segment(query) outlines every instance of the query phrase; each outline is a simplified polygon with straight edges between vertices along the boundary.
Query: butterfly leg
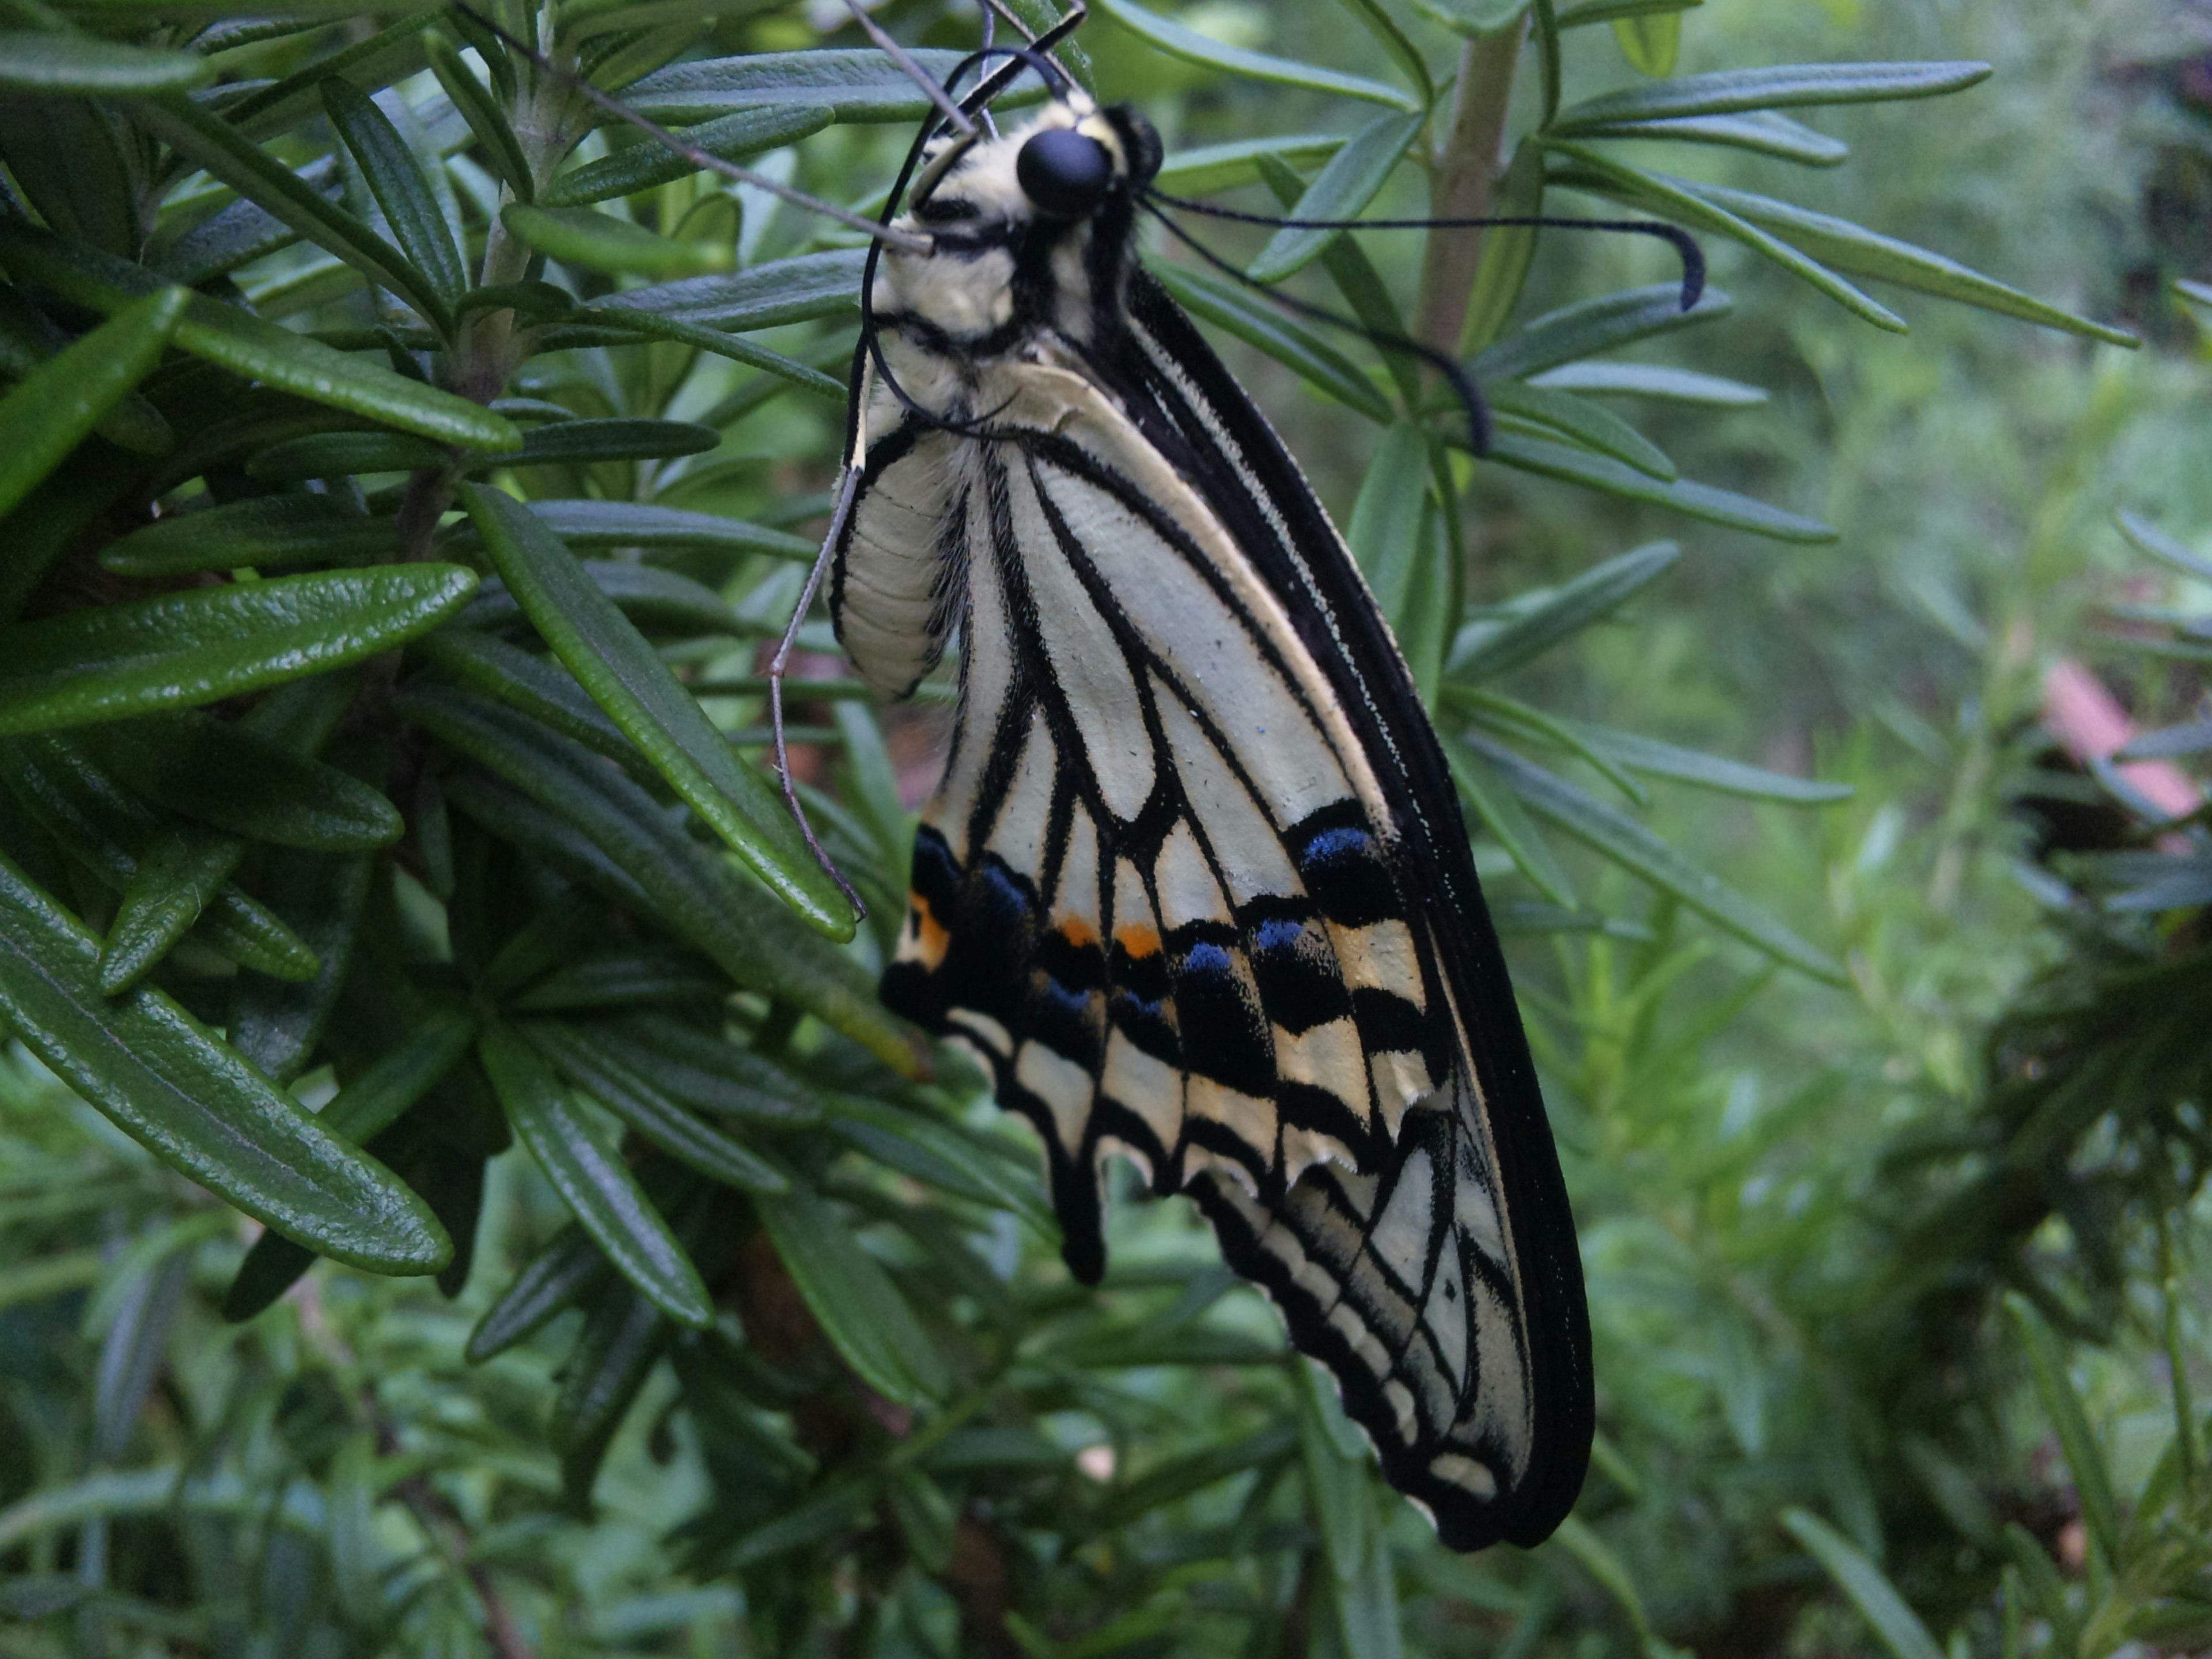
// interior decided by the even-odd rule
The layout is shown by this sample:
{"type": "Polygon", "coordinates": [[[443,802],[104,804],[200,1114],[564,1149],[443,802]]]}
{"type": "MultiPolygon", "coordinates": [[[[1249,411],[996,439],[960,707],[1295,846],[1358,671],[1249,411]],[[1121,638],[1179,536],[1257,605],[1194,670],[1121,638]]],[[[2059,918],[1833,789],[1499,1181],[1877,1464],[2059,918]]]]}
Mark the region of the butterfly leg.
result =
{"type": "Polygon", "coordinates": [[[798,794],[788,759],[782,696],[783,685],[801,628],[852,512],[863,474],[860,466],[848,466],[842,474],[826,537],[808,574],[778,647],[767,669],[775,769],[787,807],[800,830],[809,848],[864,920],[868,914],[868,906],[833,862],[817,838],[798,794]]]}

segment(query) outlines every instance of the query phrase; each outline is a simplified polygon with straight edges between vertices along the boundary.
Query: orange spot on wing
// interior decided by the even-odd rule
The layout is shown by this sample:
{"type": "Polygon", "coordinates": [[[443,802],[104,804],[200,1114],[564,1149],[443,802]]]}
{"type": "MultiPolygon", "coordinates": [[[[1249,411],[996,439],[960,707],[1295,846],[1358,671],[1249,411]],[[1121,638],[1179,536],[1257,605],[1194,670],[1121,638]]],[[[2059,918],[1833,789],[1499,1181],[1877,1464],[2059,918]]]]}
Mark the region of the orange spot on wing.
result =
{"type": "Polygon", "coordinates": [[[1088,948],[1099,943],[1099,936],[1088,919],[1079,915],[1066,917],[1057,924],[1057,930],[1069,945],[1078,949],[1088,948]]]}
{"type": "Polygon", "coordinates": [[[1157,930],[1149,925],[1132,923],[1115,929],[1115,940],[1130,957],[1140,959],[1156,954],[1161,948],[1160,938],[1157,930]]]}
{"type": "Polygon", "coordinates": [[[918,894],[909,891],[909,924],[914,941],[911,957],[919,961],[926,969],[933,972],[939,967],[945,955],[949,943],[949,931],[935,917],[928,902],[918,894]]]}

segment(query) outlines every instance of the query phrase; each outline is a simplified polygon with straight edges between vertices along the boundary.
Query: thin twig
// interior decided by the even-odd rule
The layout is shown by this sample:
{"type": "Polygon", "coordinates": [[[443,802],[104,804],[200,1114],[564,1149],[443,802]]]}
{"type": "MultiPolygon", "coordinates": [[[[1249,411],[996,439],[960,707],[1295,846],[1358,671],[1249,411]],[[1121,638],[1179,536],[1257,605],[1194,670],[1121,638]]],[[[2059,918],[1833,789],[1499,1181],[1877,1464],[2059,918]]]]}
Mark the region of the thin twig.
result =
{"type": "Polygon", "coordinates": [[[844,0],[849,12],[874,44],[917,85],[949,124],[964,138],[971,140],[977,135],[974,120],[901,45],[870,15],[860,0],[844,0]]]}
{"type": "Polygon", "coordinates": [[[781,690],[801,629],[826,569],[853,510],[864,471],[860,465],[848,465],[841,480],[830,526],[821,549],[807,576],[778,648],[767,668],[775,769],[787,805],[822,868],[832,878],[863,920],[868,914],[867,906],[827,854],[816,836],[797,793],[789,763],[781,690]]]}

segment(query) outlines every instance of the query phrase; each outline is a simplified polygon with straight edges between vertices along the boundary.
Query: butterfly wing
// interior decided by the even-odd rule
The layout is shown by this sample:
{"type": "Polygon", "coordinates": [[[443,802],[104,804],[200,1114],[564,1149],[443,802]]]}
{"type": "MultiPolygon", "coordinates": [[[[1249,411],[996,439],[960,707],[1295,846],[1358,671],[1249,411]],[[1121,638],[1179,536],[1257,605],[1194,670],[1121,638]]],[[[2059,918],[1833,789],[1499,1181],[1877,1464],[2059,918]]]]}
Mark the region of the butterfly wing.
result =
{"type": "Polygon", "coordinates": [[[1157,283],[1136,278],[1126,337],[1085,372],[1025,365],[981,436],[902,426],[876,445],[833,579],[833,607],[862,672],[892,690],[925,672],[956,617],[963,642],[961,708],[945,776],[917,836],[909,915],[883,992],[889,1006],[972,1050],[1043,1139],[1069,1266],[1088,1281],[1103,1272],[1098,1164],[1110,1150],[1133,1156],[1160,1193],[1188,1192],[1210,1218],[1230,1264],[1274,1297],[1298,1347],[1328,1364],[1395,1485],[1426,1506],[1454,1547],[1540,1540],[1571,1507],[1586,1464],[1592,1419],[1587,1325],[1571,1222],[1530,1063],[1445,766],[1397,651],[1346,549],[1273,432],[1157,283]]]}

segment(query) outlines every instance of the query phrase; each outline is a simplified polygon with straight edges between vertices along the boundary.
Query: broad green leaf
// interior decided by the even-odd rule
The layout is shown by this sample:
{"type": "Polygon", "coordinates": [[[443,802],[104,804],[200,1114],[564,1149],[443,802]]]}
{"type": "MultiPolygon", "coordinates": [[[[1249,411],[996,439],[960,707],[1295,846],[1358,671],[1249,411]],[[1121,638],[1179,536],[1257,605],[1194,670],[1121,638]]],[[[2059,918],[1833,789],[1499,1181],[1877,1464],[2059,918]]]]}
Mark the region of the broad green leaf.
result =
{"type": "Polygon", "coordinates": [[[376,863],[365,854],[338,857],[281,849],[265,860],[259,884],[271,908],[313,948],[319,965],[313,979],[292,982],[258,974],[240,973],[235,983],[229,1031],[232,1045],[270,1077],[287,1082],[304,1069],[335,1006],[349,969],[376,863]]]}
{"type": "MultiPolygon", "coordinates": [[[[400,713],[477,761],[540,807],[585,849],[584,867],[615,876],[622,900],[653,913],[743,985],[787,1000],[853,1037],[904,1075],[921,1070],[921,1058],[908,1030],[882,1010],[866,970],[793,915],[789,908],[687,835],[637,783],[587,750],[500,706],[458,690],[436,688],[408,692],[398,700],[400,713]]],[[[471,810],[462,779],[447,786],[453,804],[471,810]]],[[[506,834],[508,824],[495,813],[490,826],[506,834]]]]}
{"type": "Polygon", "coordinates": [[[885,1270],[862,1248],[849,1222],[807,1187],[795,1184],[784,1194],[755,1199],[755,1206],[786,1267],[832,1345],[863,1382],[889,1400],[911,1407],[923,1407],[949,1393],[952,1382],[940,1353],[885,1270]]]}
{"type": "Polygon", "coordinates": [[[1192,195],[1213,193],[1250,182],[1258,173],[1260,159],[1272,155],[1288,163],[1325,160],[1340,149],[1346,140],[1342,134],[1302,134],[1230,142],[1171,154],[1166,158],[1155,181],[1158,187],[1169,194],[1192,195]]]}
{"type": "Polygon", "coordinates": [[[2036,1392],[2065,1455],[2090,1539],[2108,1566],[2118,1567],[2127,1559],[2121,1550],[2120,1510],[2108,1465],[2091,1429],[2081,1400],[2068,1375],[2066,1357],[2042,1316],[2025,1297],[2014,1292],[2006,1294],[2005,1305],[2021,1340],[2036,1392]]]}
{"type": "Polygon", "coordinates": [[[189,589],[0,629],[0,734],[67,726],[210,702],[368,659],[434,628],[459,609],[477,586],[475,573],[453,565],[425,564],[304,575],[263,582],[189,589]]]}
{"type": "Polygon", "coordinates": [[[666,1015],[645,1013],[592,1027],[592,1042],[687,1105],[700,1111],[775,1125],[798,1127],[820,1121],[827,1107],[822,1091],[762,1055],[666,1015]]]}
{"type": "Polygon", "coordinates": [[[642,312],[725,332],[756,330],[858,311],[864,252],[860,250],[838,250],[781,259],[730,274],[696,277],[624,292],[618,298],[622,313],[642,312]]]}
{"type": "MultiPolygon", "coordinates": [[[[1370,204],[1425,125],[1425,116],[1418,112],[1380,116],[1352,135],[1319,173],[1289,215],[1291,218],[1322,221],[1354,219],[1370,204]]],[[[1249,278],[1270,284],[1284,280],[1309,264],[1345,231],[1286,228],[1277,232],[1246,270],[1249,278]]]]}
{"type": "MultiPolygon", "coordinates": [[[[471,449],[507,451],[519,447],[522,436],[509,422],[471,401],[398,374],[375,362],[337,350],[207,296],[193,295],[173,338],[179,348],[275,390],[389,423],[400,429],[471,449]]],[[[33,279],[75,303],[110,314],[168,284],[156,273],[81,244],[71,244],[23,224],[0,220],[0,258],[17,277],[33,279]]]]}
{"type": "Polygon", "coordinates": [[[1695,518],[1789,543],[1815,544],[1836,541],[1838,532],[1826,525],[1724,489],[1685,479],[1662,483],[1623,465],[1585,450],[1507,431],[1494,434],[1489,459],[1521,470],[1599,489],[1604,493],[1668,507],[1695,518]]]}
{"type": "Polygon", "coordinates": [[[1668,744],[1640,735],[1564,719],[1559,722],[1601,755],[1633,771],[1681,781],[1719,793],[1798,805],[1826,805],[1851,798],[1856,792],[1851,785],[1800,778],[1668,744]]]}
{"type": "Polygon", "coordinates": [[[142,988],[110,1000],[98,988],[99,940],[0,859],[0,1008],[17,1036],[70,1086],[155,1156],[255,1218],[335,1258],[374,1273],[435,1273],[451,1255],[451,1243],[423,1203],[390,1172],[325,1133],[258,1071],[161,993],[142,988]]]}
{"type": "Polygon", "coordinates": [[[1782,1525],[1816,1559],[1895,1659],[1943,1659],[1944,1650],[1878,1567],[1848,1539],[1811,1512],[1792,1506],[1782,1510],[1782,1525]]]}
{"type": "Polygon", "coordinates": [[[1708,191],[1620,163],[1583,143],[1547,138],[1547,148],[1577,164],[1553,179],[1554,185],[1594,191],[1624,200],[1681,223],[1730,238],[1761,254],[1875,325],[1899,333],[1908,331],[1905,321],[1856,286],[1801,251],[1718,204],[1708,191]]]}
{"type": "Polygon", "coordinates": [[[30,370],[0,401],[0,515],[9,514],[150,373],[175,332],[191,296],[183,289],[168,288],[133,303],[66,349],[30,370]]]}
{"type": "Polygon", "coordinates": [[[1449,734],[1439,734],[1458,791],[1477,822],[1498,839],[1523,875],[1548,899],[1566,911],[1576,911],[1580,905],[1571,878],[1520,799],[1498,774],[1486,757],[1449,734]]]}
{"type": "MultiPolygon", "coordinates": [[[[473,1015],[458,1007],[442,1007],[336,1095],[316,1116],[318,1126],[357,1146],[367,1146],[423,1097],[468,1053],[477,1028],[473,1015]]],[[[222,1301],[222,1316],[233,1323],[252,1319],[272,1304],[313,1265],[313,1253],[276,1231],[267,1231],[250,1248],[222,1301]]]]}
{"type": "Polygon", "coordinates": [[[714,1306],[697,1270],[625,1163],[606,1146],[569,1098],[549,1063],[519,1033],[497,1024],[486,1027],[478,1038],[477,1053],[503,1109],[522,1140],[578,1221],[621,1274],[663,1311],[684,1324],[703,1329],[714,1321],[714,1306]]]}
{"type": "Polygon", "coordinates": [[[1097,0],[1098,8],[1117,22],[1164,53],[1243,77],[1389,105],[1407,112],[1419,108],[1419,100],[1405,90],[1382,82],[1224,44],[1181,23],[1143,9],[1130,0],[1097,0]]]}
{"type": "Polygon", "coordinates": [[[849,906],[805,845],[782,801],[732,753],[725,738],[614,605],[584,575],[572,555],[540,520],[506,495],[471,488],[463,497],[495,565],[540,633],[593,698],[652,761],[672,786],[775,892],[823,934],[850,938],[854,925],[849,906]]]}
{"type": "Polygon", "coordinates": [[[426,277],[445,307],[453,306],[468,284],[462,256],[444,213],[411,149],[392,122],[368,95],[341,78],[325,79],[319,90],[326,115],[355,161],[404,255],[426,277]]]}
{"type": "MultiPolygon", "coordinates": [[[[35,735],[0,748],[0,771],[26,811],[58,838],[67,854],[104,884],[127,895],[138,882],[143,850],[161,843],[169,823],[131,795],[81,747],[64,738],[35,735]]],[[[289,980],[313,977],[318,965],[311,951],[276,916],[234,887],[220,884],[193,924],[202,940],[244,966],[289,980]]]]}
{"type": "Polygon", "coordinates": [[[1584,447],[1619,461],[1647,476],[1668,482],[1678,477],[1678,470],[1670,458],[1626,422],[1595,404],[1557,389],[1510,380],[1496,382],[1485,392],[1492,410],[1500,416],[1513,417],[1568,438],[1584,447]]]}
{"type": "Polygon", "coordinates": [[[464,1354],[470,1364],[480,1364],[531,1336],[588,1295],[608,1273],[608,1261],[579,1224],[564,1224],[522,1269],[471,1330],[464,1354]]]}
{"type": "MultiPolygon", "coordinates": [[[[578,207],[637,193],[696,172],[695,161],[653,141],[635,143],[557,176],[538,197],[538,206],[548,208],[578,207]]],[[[836,117],[830,108],[798,104],[745,108],[718,119],[678,131],[674,136],[688,146],[720,160],[736,161],[794,143],[831,125],[836,117]]]]}
{"type": "MultiPolygon", "coordinates": [[[[634,548],[647,554],[716,552],[739,555],[759,553],[811,563],[819,550],[815,540],[714,514],[618,501],[536,499],[523,505],[573,551],[634,548]]],[[[473,551],[483,545],[473,520],[450,526],[439,544],[453,551],[473,551]]]]}
{"type": "MultiPolygon", "coordinates": [[[[424,29],[419,40],[427,62],[442,88],[483,149],[494,173],[523,201],[532,199],[534,177],[501,100],[488,91],[454,48],[435,28],[424,29]]],[[[490,61],[501,61],[495,52],[490,61]]]]}
{"type": "Polygon", "coordinates": [[[1472,38],[1498,33],[1516,25],[1529,8],[1530,0],[1411,0],[1414,10],[1433,21],[1460,34],[1472,38]]]}
{"type": "Polygon", "coordinates": [[[1765,403],[1770,398],[1766,389],[1713,375],[1665,366],[1638,363],[1571,362],[1533,377],[1528,384],[1547,389],[1572,392],[1588,395],[1626,395],[1664,401],[1721,407],[1751,407],[1765,403]]]}
{"type": "Polygon", "coordinates": [[[1147,267],[1179,302],[1198,317],[1218,325],[1287,367],[1314,388],[1380,424],[1394,418],[1389,401],[1369,377],[1312,330],[1224,279],[1179,266],[1157,264],[1147,267]]]}
{"type": "Polygon", "coordinates": [[[1681,308],[1680,284],[1669,283],[1622,291],[1580,302],[1534,319],[1477,356],[1468,366],[1480,385],[1507,377],[1524,377],[1727,314],[1734,307],[1731,296],[1709,285],[1689,311],[1681,308]]]}
{"type": "Polygon", "coordinates": [[[1557,589],[1524,595],[1514,604],[1510,616],[1469,623],[1455,642],[1446,671],[1453,678],[1472,681],[1492,678],[1523,664],[1607,617],[1638,592],[1668,572],[1679,560],[1680,550],[1674,543],[1662,540],[1614,556],[1557,589]]]}
{"type": "Polygon", "coordinates": [[[321,495],[283,495],[258,497],[165,517],[109,543],[99,554],[101,568],[121,576],[160,577],[247,568],[267,570],[306,562],[346,563],[386,557],[398,553],[404,544],[395,519],[365,515],[340,498],[321,495]]]}
{"type": "Polygon", "coordinates": [[[716,1181],[754,1194],[787,1191],[790,1183],[776,1168],[720,1131],[688,1113],[648,1075],[634,1069],[566,1021],[534,1019],[516,1026],[569,1081],[669,1156],[716,1181]]]}
{"type": "Polygon", "coordinates": [[[1675,118],[1797,106],[1863,103],[1941,95],[1962,90],[1987,78],[1992,71],[1986,63],[1932,62],[1815,64],[1719,71],[1627,88],[1570,106],[1561,112],[1550,130],[1559,136],[1573,136],[1619,122],[1675,118]]]}
{"type": "Polygon", "coordinates": [[[548,1438],[554,1449],[573,1462],[581,1453],[587,1473],[580,1478],[574,1468],[564,1468],[564,1482],[573,1502],[586,1495],[603,1449],[658,1359],[669,1335],[663,1317],[653,1302],[628,1285],[610,1280],[597,1287],[591,1299],[584,1328],[562,1367],[560,1390],[548,1420],[548,1438]]]}
{"type": "MultiPolygon", "coordinates": [[[[451,325],[450,305],[436,278],[362,220],[307,185],[232,125],[185,100],[173,98],[143,103],[137,118],[184,157],[357,269],[372,282],[399,295],[441,332],[451,325]]],[[[412,165],[402,143],[399,153],[412,165]]]]}
{"type": "Polygon", "coordinates": [[[1756,111],[1745,113],[1613,124],[1580,131],[1579,136],[1591,139],[1647,140],[1695,143],[1740,149],[1805,165],[1824,167],[1838,166],[1849,156],[1849,146],[1777,112],[1756,111]]]}
{"type": "Polygon", "coordinates": [[[381,793],[349,775],[234,723],[187,711],[92,727],[83,740],[107,767],[143,797],[164,808],[251,841],[331,853],[374,851],[399,840],[405,830],[398,812],[381,793]]]}
{"type": "MultiPolygon", "coordinates": [[[[839,122],[908,122],[920,119],[931,110],[926,98],[901,67],[872,47],[764,53],[690,61],[664,68],[630,84],[623,99],[632,108],[663,124],[707,122],[746,108],[796,105],[830,109],[839,122]]],[[[947,50],[927,49],[911,52],[912,59],[942,84],[964,54],[947,50]]],[[[1000,108],[1035,100],[1042,94],[1031,78],[998,102],[1000,108]]]]}
{"type": "Polygon", "coordinates": [[[1638,72],[1658,79],[1672,76],[1680,53],[1680,17],[1675,10],[1660,12],[1644,11],[1614,18],[1613,25],[1616,39],[1626,58],[1638,72]]]}
{"type": "Polygon", "coordinates": [[[1726,930],[1786,964],[1833,984],[1845,982],[1842,968],[1741,894],[1692,861],[1638,823],[1553,774],[1497,745],[1471,736],[1467,741],[1501,774],[1504,781],[1538,816],[1588,845],[1726,930]]]}
{"type": "Polygon", "coordinates": [[[1771,198],[1715,185],[1669,179],[1665,182],[1750,222],[1784,234],[1796,244],[1837,269],[2123,347],[2136,348],[2141,340],[2132,332],[2072,313],[1969,269],[1945,257],[1833,217],[1771,198]]]}
{"type": "Polygon", "coordinates": [[[62,30],[50,31],[0,30],[0,86],[27,93],[102,97],[139,96],[185,90],[204,84],[213,76],[213,66],[195,53],[138,46],[62,30]]]}
{"type": "Polygon", "coordinates": [[[2122,508],[2116,514],[2116,523],[2124,537],[2138,550],[2198,581],[2212,582],[2212,560],[2192,551],[2181,542],[2138,514],[2122,508]]]}
{"type": "Polygon", "coordinates": [[[501,223],[521,242],[538,252],[584,270],[659,277],[677,277],[729,270],[734,260],[734,249],[727,244],[679,240],[662,236],[630,220],[584,208],[549,208],[513,203],[501,210],[501,223]]]}

